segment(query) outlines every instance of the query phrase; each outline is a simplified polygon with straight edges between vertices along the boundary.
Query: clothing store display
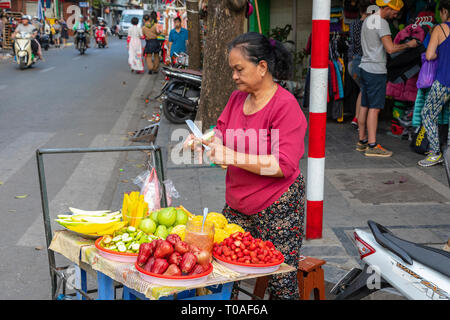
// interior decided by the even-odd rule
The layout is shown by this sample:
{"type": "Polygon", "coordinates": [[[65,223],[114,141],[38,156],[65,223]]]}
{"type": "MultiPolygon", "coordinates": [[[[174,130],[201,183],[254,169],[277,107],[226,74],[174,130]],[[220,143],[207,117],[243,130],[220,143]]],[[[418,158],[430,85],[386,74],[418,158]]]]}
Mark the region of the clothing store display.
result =
{"type": "MultiPolygon", "coordinates": [[[[389,55],[387,63],[388,77],[389,81],[386,88],[386,95],[390,96],[397,100],[414,102],[416,100],[417,92],[417,87],[416,85],[419,73],[422,63],[421,54],[425,52],[426,50],[422,44],[414,48],[409,48],[393,54],[389,55]]],[[[425,37],[425,30],[420,26],[415,26],[411,24],[407,26],[396,35],[393,42],[396,44],[404,43],[412,39],[423,41],[425,37]]]]}

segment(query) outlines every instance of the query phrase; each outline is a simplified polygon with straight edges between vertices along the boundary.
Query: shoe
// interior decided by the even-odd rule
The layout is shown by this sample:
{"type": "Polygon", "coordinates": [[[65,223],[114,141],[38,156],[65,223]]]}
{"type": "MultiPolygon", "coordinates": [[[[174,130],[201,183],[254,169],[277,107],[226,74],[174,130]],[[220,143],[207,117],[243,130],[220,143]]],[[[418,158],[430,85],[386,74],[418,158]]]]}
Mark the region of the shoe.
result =
{"type": "Polygon", "coordinates": [[[370,157],[391,157],[393,153],[393,152],[386,149],[380,146],[382,145],[378,144],[375,147],[371,148],[370,149],[369,145],[365,151],[365,156],[370,157]]]}
{"type": "Polygon", "coordinates": [[[152,74],[154,73],[150,70],[149,69],[148,74],[152,74]]]}
{"type": "Polygon", "coordinates": [[[418,165],[422,167],[430,167],[437,164],[442,163],[444,160],[442,154],[436,154],[432,152],[430,152],[425,159],[422,160],[418,162],[418,165]]]}
{"type": "Polygon", "coordinates": [[[351,123],[352,126],[356,128],[358,128],[358,122],[356,117],[354,117],[351,123]]]}
{"type": "Polygon", "coordinates": [[[368,143],[361,143],[359,140],[356,145],[356,150],[362,152],[366,151],[366,150],[368,147],[368,143]]]}

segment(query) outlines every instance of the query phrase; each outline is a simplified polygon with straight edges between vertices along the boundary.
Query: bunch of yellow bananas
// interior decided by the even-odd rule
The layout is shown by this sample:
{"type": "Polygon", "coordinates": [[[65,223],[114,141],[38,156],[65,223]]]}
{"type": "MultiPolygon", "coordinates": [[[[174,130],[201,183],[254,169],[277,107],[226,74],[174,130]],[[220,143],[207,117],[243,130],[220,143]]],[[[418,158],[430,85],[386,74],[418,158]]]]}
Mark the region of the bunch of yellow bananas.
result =
{"type": "Polygon", "coordinates": [[[119,211],[115,212],[110,212],[109,210],[97,211],[86,211],[74,208],[69,208],[72,213],[71,215],[58,215],[58,217],[55,221],[66,228],[81,234],[96,236],[100,236],[110,234],[126,225],[127,221],[121,221],[121,215],[119,211]]]}

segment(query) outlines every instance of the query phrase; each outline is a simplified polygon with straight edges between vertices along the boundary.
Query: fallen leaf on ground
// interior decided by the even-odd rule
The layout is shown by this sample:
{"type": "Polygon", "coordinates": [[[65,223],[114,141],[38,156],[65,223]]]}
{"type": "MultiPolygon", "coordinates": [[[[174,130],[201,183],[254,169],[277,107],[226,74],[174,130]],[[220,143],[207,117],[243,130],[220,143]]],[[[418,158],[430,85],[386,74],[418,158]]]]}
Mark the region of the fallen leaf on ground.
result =
{"type": "Polygon", "coordinates": [[[40,246],[38,246],[34,248],[36,249],[34,250],[40,250],[44,249],[40,246]]]}
{"type": "Polygon", "coordinates": [[[27,197],[29,195],[26,194],[24,195],[15,196],[16,199],[23,199],[27,197]]]}
{"type": "Polygon", "coordinates": [[[3,185],[3,183],[4,182],[0,181],[0,185],[3,185]]]}
{"type": "Polygon", "coordinates": [[[390,185],[396,183],[392,180],[387,180],[389,181],[384,181],[383,184],[387,184],[390,185]]]}
{"type": "Polygon", "coordinates": [[[121,182],[126,183],[130,182],[127,180],[121,180],[121,182]]]}
{"type": "Polygon", "coordinates": [[[140,168],[144,167],[144,164],[136,164],[135,166],[136,168],[140,168]]]}
{"type": "Polygon", "coordinates": [[[17,211],[15,210],[11,210],[13,209],[7,211],[13,213],[17,211]]]}
{"type": "Polygon", "coordinates": [[[399,183],[404,183],[408,181],[408,179],[404,177],[400,177],[399,179],[399,183]]]}

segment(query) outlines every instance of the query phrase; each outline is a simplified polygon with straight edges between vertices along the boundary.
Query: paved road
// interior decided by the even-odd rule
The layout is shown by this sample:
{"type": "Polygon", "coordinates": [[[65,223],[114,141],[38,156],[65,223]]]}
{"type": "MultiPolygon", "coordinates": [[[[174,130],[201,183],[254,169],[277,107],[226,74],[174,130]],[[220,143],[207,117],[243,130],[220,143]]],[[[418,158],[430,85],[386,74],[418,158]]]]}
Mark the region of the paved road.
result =
{"type": "MultiPolygon", "coordinates": [[[[0,209],[2,222],[0,226],[0,255],[2,259],[0,266],[0,299],[48,299],[50,293],[48,267],[35,154],[36,148],[89,147],[116,146],[129,144],[126,133],[136,129],[140,114],[138,106],[151,81],[151,76],[132,74],[127,67],[126,41],[114,40],[108,49],[90,49],[85,56],[80,56],[74,48],[54,49],[44,52],[46,61],[37,63],[33,68],[22,71],[10,61],[0,62],[0,209]],[[28,195],[20,200],[14,197],[22,195],[28,195]]],[[[49,155],[44,157],[51,213],[53,217],[71,206],[86,209],[110,209],[122,157],[118,152],[109,154],[69,155],[49,155]]]]}

